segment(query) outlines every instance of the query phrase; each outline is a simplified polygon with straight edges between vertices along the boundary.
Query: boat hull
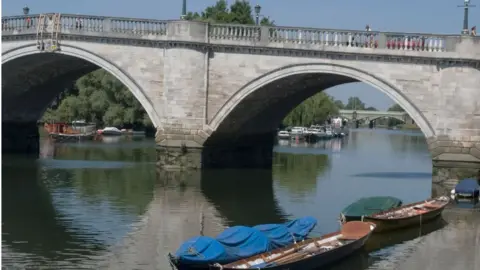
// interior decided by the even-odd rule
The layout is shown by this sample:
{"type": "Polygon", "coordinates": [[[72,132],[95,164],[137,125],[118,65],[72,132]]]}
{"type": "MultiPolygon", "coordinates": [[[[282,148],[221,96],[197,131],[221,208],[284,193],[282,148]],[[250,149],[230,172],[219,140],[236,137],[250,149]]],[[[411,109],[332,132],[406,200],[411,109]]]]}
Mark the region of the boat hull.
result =
{"type": "Polygon", "coordinates": [[[84,141],[93,140],[95,136],[95,134],[72,134],[54,133],[50,133],[49,136],[53,139],[58,142],[69,142],[84,141]]]}
{"type": "Polygon", "coordinates": [[[100,134],[103,136],[120,136],[123,134],[120,132],[104,131],[100,134]]]}
{"type": "MultiPolygon", "coordinates": [[[[365,245],[372,233],[372,232],[359,239],[350,243],[340,247],[328,252],[323,253],[290,263],[264,268],[252,268],[255,269],[282,270],[303,270],[316,269],[327,266],[340,260],[362,249],[365,245]]],[[[221,270],[236,270],[239,268],[225,268],[225,267],[221,270]]],[[[216,269],[220,270],[220,268],[216,268],[212,267],[212,269],[216,269]]]]}
{"type": "Polygon", "coordinates": [[[399,218],[395,219],[379,218],[372,216],[365,216],[362,221],[374,223],[377,226],[375,230],[376,233],[391,231],[400,229],[412,226],[419,226],[432,220],[440,216],[448,203],[448,202],[443,205],[437,208],[430,211],[409,217],[399,218]]]}
{"type": "Polygon", "coordinates": [[[375,232],[377,233],[395,230],[418,225],[428,222],[440,216],[444,208],[442,208],[427,213],[416,216],[398,220],[392,219],[393,220],[383,219],[379,219],[368,217],[364,217],[364,221],[369,222],[375,223],[377,226],[375,232]]]}

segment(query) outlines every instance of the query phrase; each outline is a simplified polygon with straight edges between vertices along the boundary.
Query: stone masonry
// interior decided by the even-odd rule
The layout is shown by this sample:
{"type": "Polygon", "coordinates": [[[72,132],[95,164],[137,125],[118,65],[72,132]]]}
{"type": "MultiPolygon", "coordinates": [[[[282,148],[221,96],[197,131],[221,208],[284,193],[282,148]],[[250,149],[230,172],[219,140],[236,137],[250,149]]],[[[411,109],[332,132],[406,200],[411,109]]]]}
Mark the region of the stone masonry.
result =
{"type": "MultiPolygon", "coordinates": [[[[86,73],[96,68],[103,68],[110,72],[128,87],[145,108],[157,129],[156,137],[160,167],[174,169],[213,167],[271,167],[271,153],[275,129],[283,117],[300,102],[321,90],[340,84],[361,81],[376,87],[402,106],[428,138],[434,164],[440,171],[473,170],[480,167],[480,99],[477,93],[480,85],[480,39],[476,37],[400,33],[396,34],[360,31],[209,24],[185,21],[164,21],[72,15],[62,15],[60,49],[51,53],[48,46],[41,52],[36,43],[49,44],[47,40],[37,41],[36,26],[25,28],[23,16],[3,18],[2,47],[2,118],[10,123],[31,123],[39,119],[53,94],[46,90],[57,88],[47,87],[86,73]],[[89,23],[80,29],[75,28],[75,21],[79,16],[89,23]],[[32,100],[40,101],[33,105],[32,100]]],[[[46,28],[46,37],[51,30],[46,28]]]]}

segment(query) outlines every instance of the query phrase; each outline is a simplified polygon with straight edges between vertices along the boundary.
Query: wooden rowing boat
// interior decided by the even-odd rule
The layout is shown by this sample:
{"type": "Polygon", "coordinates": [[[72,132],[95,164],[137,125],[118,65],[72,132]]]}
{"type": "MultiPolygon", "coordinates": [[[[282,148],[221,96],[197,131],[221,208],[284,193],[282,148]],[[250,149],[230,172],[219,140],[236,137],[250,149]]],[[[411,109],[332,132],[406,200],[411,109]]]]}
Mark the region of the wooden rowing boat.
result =
{"type": "Polygon", "coordinates": [[[212,265],[210,269],[223,270],[246,269],[258,269],[281,270],[287,269],[292,270],[301,270],[316,269],[327,265],[345,257],[362,248],[375,228],[375,224],[367,222],[355,221],[344,223],[340,231],[328,234],[317,238],[313,238],[278,249],[264,253],[224,265],[216,264],[212,265]]]}
{"type": "Polygon", "coordinates": [[[363,217],[363,221],[371,222],[377,225],[375,232],[381,232],[394,230],[415,225],[419,225],[435,218],[441,214],[451,199],[447,196],[441,196],[439,197],[419,202],[409,204],[396,208],[384,211],[371,215],[363,217]]]}

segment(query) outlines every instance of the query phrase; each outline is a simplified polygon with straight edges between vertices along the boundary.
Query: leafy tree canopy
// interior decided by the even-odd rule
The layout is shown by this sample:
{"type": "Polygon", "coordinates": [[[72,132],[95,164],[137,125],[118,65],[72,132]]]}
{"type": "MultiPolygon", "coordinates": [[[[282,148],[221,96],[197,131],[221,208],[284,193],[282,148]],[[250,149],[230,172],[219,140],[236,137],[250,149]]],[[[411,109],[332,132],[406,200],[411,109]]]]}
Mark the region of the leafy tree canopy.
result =
{"type": "MultiPolygon", "coordinates": [[[[204,11],[200,13],[196,12],[188,12],[185,18],[187,20],[203,21],[206,22],[217,23],[238,24],[251,25],[255,24],[255,20],[252,7],[248,1],[236,1],[228,7],[227,0],[218,0],[215,5],[207,7],[204,11]]],[[[274,25],[274,21],[272,21],[267,17],[263,17],[260,23],[261,25],[270,26],[274,25]]]]}
{"type": "Polygon", "coordinates": [[[388,110],[389,111],[404,112],[406,111],[398,104],[395,104],[391,106],[388,110]]]}

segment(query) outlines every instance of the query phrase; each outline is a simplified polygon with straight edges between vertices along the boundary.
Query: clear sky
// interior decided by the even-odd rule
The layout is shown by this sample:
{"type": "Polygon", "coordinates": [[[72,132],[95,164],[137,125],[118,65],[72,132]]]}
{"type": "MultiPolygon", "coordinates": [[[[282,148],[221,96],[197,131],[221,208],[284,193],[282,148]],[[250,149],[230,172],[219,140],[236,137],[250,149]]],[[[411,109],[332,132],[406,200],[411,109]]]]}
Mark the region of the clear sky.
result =
{"type": "MultiPolygon", "coordinates": [[[[463,9],[456,6],[463,4],[463,0],[405,0],[399,1],[389,0],[385,1],[374,0],[256,0],[250,2],[254,5],[259,3],[262,7],[261,14],[271,17],[277,25],[325,28],[356,29],[364,29],[365,25],[369,23],[373,30],[399,32],[442,33],[457,34],[461,32],[463,24],[463,9]]],[[[132,1],[120,0],[22,0],[2,0],[2,16],[22,14],[22,9],[25,4],[29,6],[32,14],[55,12],[75,14],[82,14],[162,19],[174,19],[179,18],[181,12],[182,0],[136,0],[132,1]]],[[[355,83],[328,89],[328,93],[344,101],[350,96],[359,96],[367,105],[376,107],[380,109],[387,109],[393,102],[378,90],[362,83],[355,83]]],[[[187,11],[202,11],[205,7],[214,4],[217,0],[187,0],[187,11]]],[[[470,18],[469,27],[476,25],[480,26],[480,0],[471,0],[479,7],[470,9],[470,18]]]]}

